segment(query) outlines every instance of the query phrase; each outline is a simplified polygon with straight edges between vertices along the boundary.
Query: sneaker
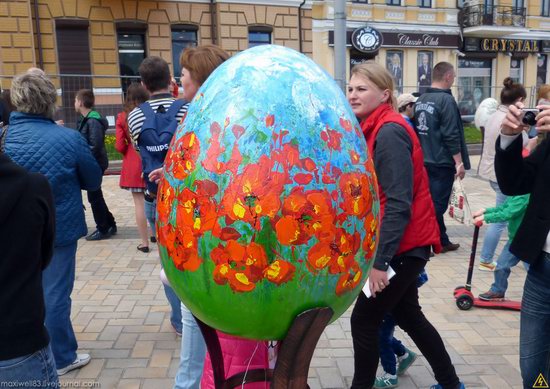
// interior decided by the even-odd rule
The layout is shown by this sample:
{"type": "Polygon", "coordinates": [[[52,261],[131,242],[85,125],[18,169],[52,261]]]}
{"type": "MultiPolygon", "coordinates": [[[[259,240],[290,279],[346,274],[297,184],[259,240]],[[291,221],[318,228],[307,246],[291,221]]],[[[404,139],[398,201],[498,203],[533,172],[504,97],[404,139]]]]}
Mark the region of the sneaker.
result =
{"type": "Polygon", "coordinates": [[[413,363],[416,359],[417,358],[417,354],[409,350],[407,350],[407,352],[402,356],[397,358],[398,364],[397,371],[397,375],[403,375],[406,371],[413,363]]]}
{"type": "Polygon", "coordinates": [[[117,227],[116,225],[117,224],[113,225],[109,228],[108,232],[112,235],[116,235],[117,233],[117,227]]]}
{"type": "Polygon", "coordinates": [[[495,262],[490,262],[488,263],[484,262],[480,262],[479,266],[479,270],[482,271],[494,271],[496,267],[497,263],[495,262]]]}
{"type": "Polygon", "coordinates": [[[504,293],[497,293],[490,290],[487,292],[479,295],[479,299],[485,301],[500,301],[504,300],[504,293]]]}
{"type": "Polygon", "coordinates": [[[451,251],[457,251],[460,246],[460,244],[454,243],[449,243],[449,244],[442,246],[441,251],[442,254],[451,251]]]}
{"type": "Polygon", "coordinates": [[[91,234],[89,235],[84,238],[88,241],[97,241],[107,239],[111,237],[110,229],[107,231],[109,232],[103,233],[98,230],[96,230],[91,234]]]}
{"type": "Polygon", "coordinates": [[[172,328],[173,328],[176,334],[176,336],[181,337],[182,335],[182,330],[178,330],[174,324],[172,324],[172,328]]]}
{"type": "Polygon", "coordinates": [[[157,241],[156,237],[155,236],[151,236],[150,239],[150,240],[152,243],[156,243],[157,241]]]}
{"type": "Polygon", "coordinates": [[[57,370],[58,377],[66,374],[71,371],[82,367],[86,365],[90,362],[91,358],[89,354],[77,354],[77,356],[75,360],[69,365],[63,368],[57,370]]]}
{"type": "Polygon", "coordinates": [[[386,372],[384,372],[384,373],[381,377],[376,377],[375,382],[373,387],[378,389],[379,388],[394,388],[398,386],[398,380],[397,375],[393,375],[386,372]]]}
{"type": "MultiPolygon", "coordinates": [[[[439,384],[435,384],[435,385],[430,386],[430,389],[443,389],[443,386],[439,384]]],[[[465,389],[465,387],[464,383],[460,382],[458,387],[455,389],[465,389]]]]}

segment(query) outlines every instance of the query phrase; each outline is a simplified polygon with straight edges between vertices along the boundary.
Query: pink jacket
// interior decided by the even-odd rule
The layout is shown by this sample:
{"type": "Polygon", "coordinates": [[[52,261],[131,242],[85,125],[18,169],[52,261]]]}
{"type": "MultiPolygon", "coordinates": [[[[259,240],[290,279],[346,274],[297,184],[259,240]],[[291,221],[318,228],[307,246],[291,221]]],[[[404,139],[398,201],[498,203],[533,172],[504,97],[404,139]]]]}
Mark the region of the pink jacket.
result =
{"type": "MultiPolygon", "coordinates": [[[[221,332],[217,331],[221,346],[224,362],[225,379],[239,373],[256,369],[265,369],[269,368],[268,346],[268,342],[264,341],[249,340],[228,335],[221,332]]],[[[207,352],[201,383],[201,389],[214,389],[214,380],[212,367],[210,358],[207,352]]],[[[270,384],[262,382],[244,384],[244,389],[268,389],[270,384]]]]}

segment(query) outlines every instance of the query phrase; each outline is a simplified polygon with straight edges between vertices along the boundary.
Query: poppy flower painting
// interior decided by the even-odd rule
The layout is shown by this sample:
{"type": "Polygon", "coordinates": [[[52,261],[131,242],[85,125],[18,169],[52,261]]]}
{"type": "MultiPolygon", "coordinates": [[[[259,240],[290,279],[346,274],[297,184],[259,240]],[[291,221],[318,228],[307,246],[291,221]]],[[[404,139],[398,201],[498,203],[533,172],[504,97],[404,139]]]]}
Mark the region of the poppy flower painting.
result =
{"type": "Polygon", "coordinates": [[[342,92],[331,78],[309,58],[291,49],[272,45],[253,47],[236,55],[218,67],[206,81],[190,104],[186,118],[179,126],[168,151],[157,198],[157,226],[159,250],[163,267],[173,289],[195,316],[214,328],[230,334],[252,339],[283,339],[296,315],[315,307],[331,307],[336,319],[354,302],[368,276],[377,248],[380,209],[373,165],[356,119],[342,92]]]}

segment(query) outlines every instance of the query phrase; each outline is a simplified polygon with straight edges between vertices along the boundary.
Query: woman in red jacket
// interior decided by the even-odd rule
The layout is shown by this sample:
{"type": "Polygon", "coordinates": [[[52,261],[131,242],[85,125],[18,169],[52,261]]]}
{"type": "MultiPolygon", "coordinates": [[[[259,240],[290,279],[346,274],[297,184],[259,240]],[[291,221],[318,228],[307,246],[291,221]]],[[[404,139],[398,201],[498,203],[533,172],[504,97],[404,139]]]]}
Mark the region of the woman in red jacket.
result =
{"type": "Polygon", "coordinates": [[[422,150],[418,139],[412,128],[396,110],[396,102],[393,93],[394,87],[391,74],[380,65],[372,61],[353,67],[347,91],[347,97],[354,113],[361,120],[361,126],[370,154],[373,159],[379,187],[381,224],[378,250],[368,280],[373,297],[367,298],[362,292],[358,297],[351,319],[355,366],[352,389],[369,388],[373,386],[379,358],[378,331],[385,315],[390,312],[398,325],[409,334],[433,369],[438,384],[431,387],[437,389],[447,389],[464,388],[460,382],[439,334],[422,313],[418,300],[417,279],[429,259],[432,245],[436,253],[440,250],[438,226],[430,194],[427,174],[424,167],[422,150]],[[390,266],[396,273],[390,282],[387,272],[390,266]]]}
{"type": "MultiPolygon", "coordinates": [[[[132,111],[135,107],[148,100],[148,93],[143,86],[137,83],[133,83],[128,87],[124,111],[118,114],[116,122],[116,141],[115,146],[118,152],[123,155],[123,159],[119,185],[123,189],[129,190],[132,194],[135,207],[135,215],[141,242],[137,247],[138,250],[148,254],[149,248],[147,228],[147,222],[144,210],[144,193],[145,183],[142,174],[142,165],[140,156],[133,148],[129,134],[127,122],[127,114],[132,111]]],[[[155,236],[154,231],[150,236],[155,236]]]]}

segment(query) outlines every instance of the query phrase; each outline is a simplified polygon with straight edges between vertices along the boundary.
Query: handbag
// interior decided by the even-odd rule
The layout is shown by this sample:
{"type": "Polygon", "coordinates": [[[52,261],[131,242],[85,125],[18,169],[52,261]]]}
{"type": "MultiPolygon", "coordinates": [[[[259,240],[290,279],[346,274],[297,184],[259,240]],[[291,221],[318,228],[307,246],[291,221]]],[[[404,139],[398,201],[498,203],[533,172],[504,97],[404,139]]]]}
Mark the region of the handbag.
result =
{"type": "Polygon", "coordinates": [[[451,194],[449,201],[449,206],[448,210],[449,216],[458,222],[462,224],[468,225],[472,225],[472,215],[470,207],[462,184],[462,180],[458,177],[456,177],[453,186],[451,194]]]}

